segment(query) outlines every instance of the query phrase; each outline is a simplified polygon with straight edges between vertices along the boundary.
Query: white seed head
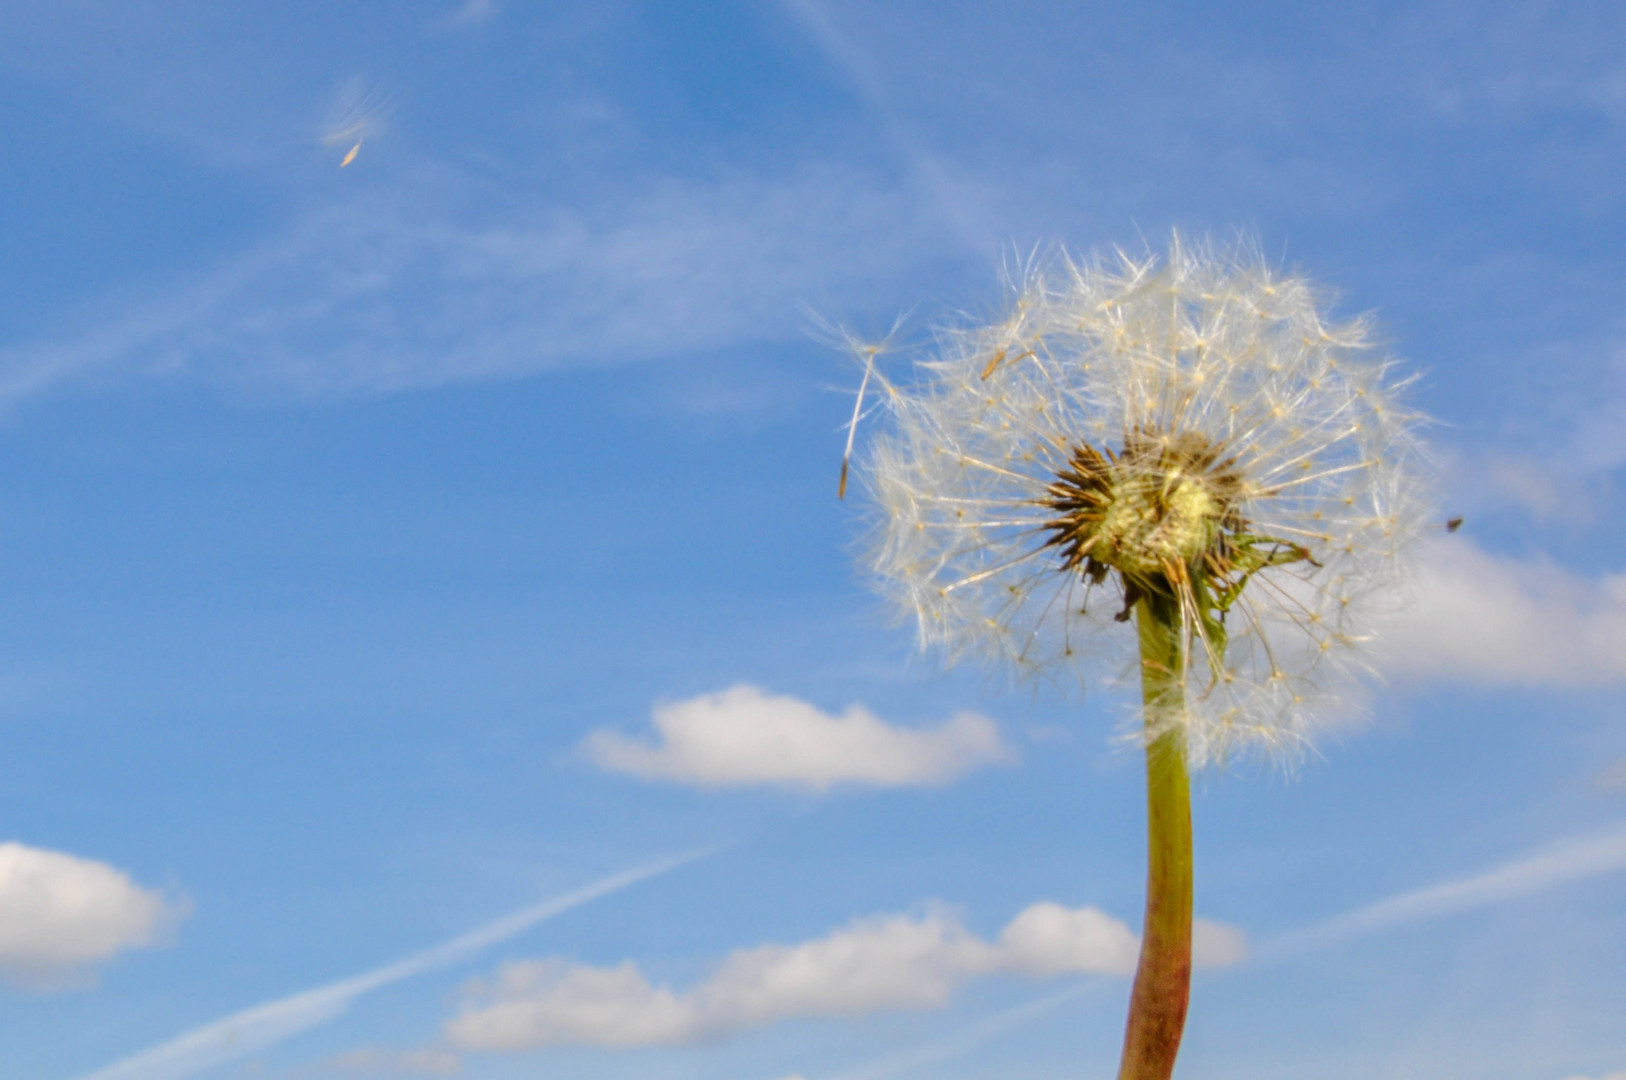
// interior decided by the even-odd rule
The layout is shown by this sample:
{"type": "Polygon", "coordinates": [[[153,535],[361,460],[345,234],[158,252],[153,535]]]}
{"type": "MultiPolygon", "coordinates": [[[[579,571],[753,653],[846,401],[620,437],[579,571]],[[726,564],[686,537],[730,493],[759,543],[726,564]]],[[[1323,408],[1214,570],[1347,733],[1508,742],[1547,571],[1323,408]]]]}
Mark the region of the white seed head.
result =
{"type": "Polygon", "coordinates": [[[1201,765],[1252,747],[1293,756],[1360,664],[1367,629],[1401,578],[1403,554],[1425,519],[1416,415],[1397,404],[1394,362],[1371,349],[1367,323],[1325,324],[1319,292],[1302,278],[1276,275],[1250,247],[1221,252],[1174,238],[1166,260],[1118,255],[1079,264],[1062,256],[1025,273],[1002,320],[945,331],[905,385],[878,379],[890,423],[867,447],[859,467],[878,519],[867,558],[881,589],[917,621],[921,643],[952,660],[979,654],[1018,674],[1079,686],[1092,677],[1136,670],[1137,636],[1120,622],[1143,595],[1163,595],[1176,603],[1182,628],[1184,706],[1146,728],[1141,738],[1181,725],[1192,764],[1201,765]]]}

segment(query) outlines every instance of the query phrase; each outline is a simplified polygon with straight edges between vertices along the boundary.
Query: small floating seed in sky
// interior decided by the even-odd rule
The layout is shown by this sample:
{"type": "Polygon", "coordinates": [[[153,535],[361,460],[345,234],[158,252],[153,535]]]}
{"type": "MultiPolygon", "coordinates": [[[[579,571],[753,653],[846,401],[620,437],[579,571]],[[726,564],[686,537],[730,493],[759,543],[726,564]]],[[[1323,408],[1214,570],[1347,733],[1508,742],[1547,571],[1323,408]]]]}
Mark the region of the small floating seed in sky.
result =
{"type": "Polygon", "coordinates": [[[392,99],[379,85],[366,83],[359,79],[352,79],[341,88],[334,101],[328,121],[323,127],[320,138],[323,145],[335,147],[349,144],[350,148],[339,163],[341,169],[356,161],[362,142],[383,132],[384,122],[392,104],[392,99]]]}

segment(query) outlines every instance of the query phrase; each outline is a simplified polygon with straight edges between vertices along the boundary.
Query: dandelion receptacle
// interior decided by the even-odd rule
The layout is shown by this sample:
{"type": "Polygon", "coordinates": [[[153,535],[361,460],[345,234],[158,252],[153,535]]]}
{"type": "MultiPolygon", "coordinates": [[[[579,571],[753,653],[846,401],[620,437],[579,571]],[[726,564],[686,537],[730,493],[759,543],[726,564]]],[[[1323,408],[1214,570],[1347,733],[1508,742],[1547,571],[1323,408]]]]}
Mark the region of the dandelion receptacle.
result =
{"type": "Polygon", "coordinates": [[[1024,270],[998,320],[943,330],[902,379],[880,372],[873,349],[862,350],[866,388],[887,417],[855,462],[876,520],[866,559],[877,585],[917,626],[921,644],[951,662],[973,657],[1071,692],[1096,681],[1133,683],[1142,693],[1127,734],[1145,749],[1149,848],[1146,913],[1119,1080],[1166,1078],[1173,1073],[1189,996],[1193,886],[1190,771],[1252,753],[1290,761],[1302,753],[1360,671],[1376,617],[1393,601],[1408,547],[1425,519],[1416,416],[1397,401],[1406,383],[1363,321],[1331,322],[1325,296],[1304,278],[1277,273],[1246,243],[1223,249],[1176,239],[1163,257],[1054,258],[1024,270]]]}

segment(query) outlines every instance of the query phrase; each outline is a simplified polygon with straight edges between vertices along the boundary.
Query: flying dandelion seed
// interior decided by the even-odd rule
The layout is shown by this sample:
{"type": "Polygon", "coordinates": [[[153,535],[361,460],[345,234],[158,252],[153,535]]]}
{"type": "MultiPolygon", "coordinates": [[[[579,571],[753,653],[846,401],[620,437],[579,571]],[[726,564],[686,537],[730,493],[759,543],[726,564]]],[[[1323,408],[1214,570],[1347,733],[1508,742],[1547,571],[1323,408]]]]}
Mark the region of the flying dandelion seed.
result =
{"type": "Polygon", "coordinates": [[[865,354],[865,390],[874,384],[892,423],[869,446],[859,466],[879,518],[868,560],[880,586],[916,623],[921,643],[953,660],[979,654],[1017,674],[1076,684],[1093,675],[1138,671],[1143,703],[1134,737],[1146,747],[1149,857],[1147,910],[1119,1080],[1166,1080],[1174,1070],[1189,994],[1193,902],[1189,770],[1252,749],[1292,759],[1361,664],[1374,620],[1394,594],[1409,543],[1425,526],[1416,415],[1396,402],[1406,382],[1372,345],[1369,325],[1325,321],[1320,293],[1303,278],[1277,275],[1245,244],[1226,252],[1174,238],[1165,261],[1127,257],[1029,266],[1002,320],[947,331],[907,386],[885,381],[865,354]]]}
{"type": "Polygon", "coordinates": [[[393,99],[377,83],[368,83],[358,78],[348,81],[340,90],[320,137],[323,144],[330,147],[353,143],[340,162],[339,168],[347,167],[355,161],[363,143],[370,138],[376,138],[383,132],[387,116],[393,105],[393,99]]]}

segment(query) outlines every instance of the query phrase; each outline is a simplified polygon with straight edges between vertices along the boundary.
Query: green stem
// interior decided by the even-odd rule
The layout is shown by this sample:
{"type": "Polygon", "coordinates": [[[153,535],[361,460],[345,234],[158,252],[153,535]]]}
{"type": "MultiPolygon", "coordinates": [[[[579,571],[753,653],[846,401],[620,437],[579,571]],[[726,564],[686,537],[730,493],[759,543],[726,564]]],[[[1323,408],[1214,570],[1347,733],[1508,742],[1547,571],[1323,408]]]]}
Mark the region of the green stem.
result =
{"type": "MultiPolygon", "coordinates": [[[[1189,783],[1186,766],[1183,728],[1173,724],[1147,745],[1148,815],[1148,887],[1141,953],[1131,999],[1119,1080],[1167,1080],[1172,1076],[1189,1001],[1193,899],[1193,863],[1189,783]]],[[[1157,716],[1182,709],[1180,629],[1177,610],[1171,598],[1147,594],[1137,606],[1146,717],[1149,727],[1157,716]]]]}

